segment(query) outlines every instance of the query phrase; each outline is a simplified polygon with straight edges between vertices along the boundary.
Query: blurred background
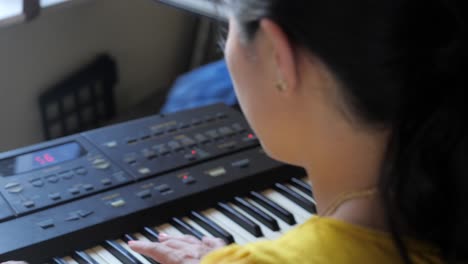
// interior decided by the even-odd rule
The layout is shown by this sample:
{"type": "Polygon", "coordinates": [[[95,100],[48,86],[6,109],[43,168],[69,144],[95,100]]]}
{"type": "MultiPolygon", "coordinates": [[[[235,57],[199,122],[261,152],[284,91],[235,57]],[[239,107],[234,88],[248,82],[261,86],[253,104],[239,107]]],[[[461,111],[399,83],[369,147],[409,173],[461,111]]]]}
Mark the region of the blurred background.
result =
{"type": "MultiPolygon", "coordinates": [[[[0,0],[0,152],[43,141],[48,138],[53,138],[101,126],[158,113],[166,102],[169,92],[181,75],[223,57],[217,43],[222,22],[171,6],[156,0],[0,0]]],[[[192,82],[193,76],[183,82],[192,82]]]]}

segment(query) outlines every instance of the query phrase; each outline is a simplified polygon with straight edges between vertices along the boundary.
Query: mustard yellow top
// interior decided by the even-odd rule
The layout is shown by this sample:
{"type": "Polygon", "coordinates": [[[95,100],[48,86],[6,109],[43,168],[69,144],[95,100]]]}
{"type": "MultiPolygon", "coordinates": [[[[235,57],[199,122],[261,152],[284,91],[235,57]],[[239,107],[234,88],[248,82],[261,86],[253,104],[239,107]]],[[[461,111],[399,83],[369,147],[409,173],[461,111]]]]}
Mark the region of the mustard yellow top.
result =
{"type": "MultiPolygon", "coordinates": [[[[371,264],[389,264],[402,263],[397,250],[394,246],[390,234],[383,232],[369,229],[329,218],[319,217],[313,217],[305,223],[293,229],[275,241],[261,241],[241,246],[234,244],[211,253],[203,258],[201,264],[277,264],[281,263],[310,264],[343,264],[348,263],[371,264]]],[[[414,241],[409,241],[408,245],[411,257],[415,264],[430,263],[442,263],[433,250],[424,244],[414,241]]]]}

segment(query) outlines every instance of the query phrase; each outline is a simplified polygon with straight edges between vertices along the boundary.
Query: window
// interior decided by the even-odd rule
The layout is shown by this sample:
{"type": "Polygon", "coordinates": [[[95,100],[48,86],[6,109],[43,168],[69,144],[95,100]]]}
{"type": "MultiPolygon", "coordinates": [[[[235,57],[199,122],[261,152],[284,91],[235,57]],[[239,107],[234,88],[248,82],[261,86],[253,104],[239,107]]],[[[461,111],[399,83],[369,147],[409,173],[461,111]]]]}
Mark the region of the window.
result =
{"type": "MultiPolygon", "coordinates": [[[[30,0],[0,0],[0,26],[21,22],[31,18],[27,16],[31,14],[26,14],[25,13],[25,8],[23,7],[23,3],[33,4],[36,1],[30,0]]],[[[55,5],[61,4],[66,2],[73,1],[71,0],[39,0],[40,8],[44,8],[55,5]]],[[[33,11],[32,14],[38,13],[33,11]]]]}

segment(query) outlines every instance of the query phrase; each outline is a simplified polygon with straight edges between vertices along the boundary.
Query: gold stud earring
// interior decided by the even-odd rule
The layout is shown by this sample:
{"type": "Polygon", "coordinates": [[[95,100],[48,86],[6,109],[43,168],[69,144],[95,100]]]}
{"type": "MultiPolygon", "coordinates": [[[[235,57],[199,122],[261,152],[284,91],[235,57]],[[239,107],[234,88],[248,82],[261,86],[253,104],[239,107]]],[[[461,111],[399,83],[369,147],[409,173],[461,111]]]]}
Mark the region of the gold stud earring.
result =
{"type": "Polygon", "coordinates": [[[281,92],[284,92],[287,88],[287,87],[286,83],[282,80],[278,80],[275,86],[276,86],[276,89],[281,92]]]}

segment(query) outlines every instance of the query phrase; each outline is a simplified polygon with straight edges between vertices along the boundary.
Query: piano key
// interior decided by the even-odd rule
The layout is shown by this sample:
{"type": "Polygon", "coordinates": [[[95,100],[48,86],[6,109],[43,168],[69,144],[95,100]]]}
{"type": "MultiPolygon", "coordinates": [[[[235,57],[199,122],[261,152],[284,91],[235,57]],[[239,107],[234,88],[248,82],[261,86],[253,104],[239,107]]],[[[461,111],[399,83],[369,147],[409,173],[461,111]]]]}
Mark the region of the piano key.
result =
{"type": "Polygon", "coordinates": [[[75,251],[74,254],[74,259],[76,259],[79,264],[102,264],[95,260],[85,252],[83,251],[75,251]]]}
{"type": "Polygon", "coordinates": [[[303,223],[304,222],[309,218],[311,214],[282,195],[278,192],[272,189],[269,189],[262,192],[262,194],[266,196],[266,197],[280,205],[281,207],[286,208],[292,213],[299,223],[303,223]]]}
{"type": "Polygon", "coordinates": [[[146,259],[145,257],[138,253],[134,251],[129,247],[127,243],[120,239],[117,239],[116,242],[130,254],[135,258],[141,263],[144,264],[154,264],[154,261],[153,263],[146,259]]]}
{"type": "Polygon", "coordinates": [[[65,260],[65,259],[57,257],[55,258],[53,258],[52,261],[53,264],[67,264],[70,263],[65,260]]]}
{"type": "Polygon", "coordinates": [[[73,257],[67,256],[63,258],[63,262],[64,261],[69,264],[80,264],[72,258],[73,257]]]}
{"type": "Polygon", "coordinates": [[[313,203],[315,205],[316,203],[314,199],[309,195],[305,193],[301,190],[297,188],[290,184],[286,183],[287,184],[283,184],[298,194],[302,196],[306,199],[313,203]]]}
{"type": "Polygon", "coordinates": [[[90,249],[85,250],[85,253],[89,255],[88,256],[98,263],[101,264],[109,264],[107,260],[103,259],[100,255],[95,252],[94,248],[90,248],[90,249]]]}
{"type": "Polygon", "coordinates": [[[203,236],[206,236],[210,237],[214,236],[212,235],[206,230],[195,222],[189,218],[187,217],[183,217],[182,220],[183,220],[188,224],[197,230],[201,232],[203,236]]]}
{"type": "Polygon", "coordinates": [[[301,190],[312,198],[313,198],[313,195],[311,186],[305,182],[297,178],[293,177],[290,179],[290,183],[297,188],[301,190]]]}
{"type": "Polygon", "coordinates": [[[197,223],[204,228],[210,233],[214,236],[222,239],[227,243],[225,244],[230,244],[235,242],[232,234],[231,234],[223,228],[202,214],[192,211],[190,214],[190,218],[191,218],[197,223]]]}
{"type": "Polygon", "coordinates": [[[157,262],[153,260],[152,259],[138,253],[133,251],[129,248],[127,243],[130,241],[133,241],[140,240],[141,237],[144,240],[150,241],[142,236],[140,237],[135,236],[137,235],[129,234],[125,234],[123,237],[124,242],[125,240],[125,246],[127,246],[123,248],[126,248],[131,254],[132,252],[140,256],[141,256],[145,259],[150,263],[152,264],[156,264],[157,262]]]}
{"type": "Polygon", "coordinates": [[[113,240],[106,240],[103,245],[110,253],[118,259],[125,264],[144,264],[138,260],[117,242],[113,240]]]}
{"type": "Polygon", "coordinates": [[[245,211],[263,224],[267,226],[270,230],[275,231],[279,231],[279,227],[277,221],[257,207],[253,205],[243,198],[239,197],[235,197],[234,200],[235,204],[241,208],[245,211]]]}
{"type": "Polygon", "coordinates": [[[314,214],[316,213],[316,209],[315,204],[305,198],[304,197],[288,187],[280,183],[276,183],[274,186],[276,190],[289,199],[293,202],[300,206],[310,213],[314,214]]]}
{"type": "Polygon", "coordinates": [[[238,224],[247,231],[256,237],[261,237],[264,235],[263,234],[259,226],[241,214],[236,210],[233,208],[228,204],[220,202],[218,202],[217,205],[218,209],[228,217],[238,224]]]}
{"type": "Polygon", "coordinates": [[[101,246],[97,246],[93,248],[93,249],[101,258],[105,260],[110,264],[123,264],[123,262],[122,262],[114,256],[107,250],[103,247],[101,246]]]}
{"type": "Polygon", "coordinates": [[[234,204],[230,203],[227,204],[236,210],[241,214],[243,215],[251,221],[258,225],[260,228],[264,238],[271,240],[275,240],[276,239],[282,235],[280,232],[270,230],[269,228],[249,214],[241,208],[240,208],[234,204]]]}
{"type": "Polygon", "coordinates": [[[170,222],[171,224],[181,232],[188,235],[191,235],[199,239],[200,240],[202,239],[204,235],[199,231],[194,228],[181,219],[179,218],[173,217],[170,222]]]}
{"type": "Polygon", "coordinates": [[[225,230],[229,230],[229,231],[233,236],[236,243],[242,245],[256,240],[256,238],[234,222],[223,214],[215,209],[212,208],[202,212],[202,214],[220,226],[225,230]]]}
{"type": "Polygon", "coordinates": [[[293,226],[292,226],[288,224],[282,219],[278,218],[275,214],[271,213],[268,209],[257,203],[249,198],[244,198],[252,204],[261,209],[267,214],[271,217],[275,219],[277,222],[281,232],[284,233],[285,233],[290,230],[293,226]]]}
{"type": "Polygon", "coordinates": [[[160,233],[164,233],[168,235],[178,237],[183,236],[183,233],[182,233],[174,227],[168,223],[166,223],[154,228],[160,233]]]}
{"type": "Polygon", "coordinates": [[[159,240],[159,232],[154,229],[150,227],[144,227],[143,230],[142,234],[151,241],[154,242],[158,242],[159,240]]]}
{"type": "Polygon", "coordinates": [[[281,206],[265,196],[263,194],[256,192],[252,191],[254,192],[250,192],[250,196],[253,200],[269,210],[272,213],[290,225],[294,225],[296,224],[296,220],[293,214],[281,206]]]}

